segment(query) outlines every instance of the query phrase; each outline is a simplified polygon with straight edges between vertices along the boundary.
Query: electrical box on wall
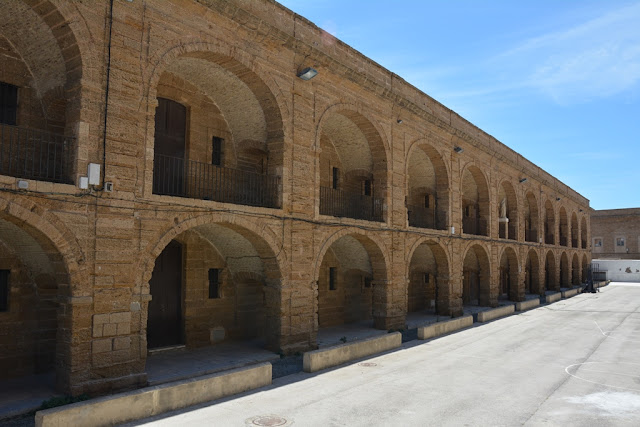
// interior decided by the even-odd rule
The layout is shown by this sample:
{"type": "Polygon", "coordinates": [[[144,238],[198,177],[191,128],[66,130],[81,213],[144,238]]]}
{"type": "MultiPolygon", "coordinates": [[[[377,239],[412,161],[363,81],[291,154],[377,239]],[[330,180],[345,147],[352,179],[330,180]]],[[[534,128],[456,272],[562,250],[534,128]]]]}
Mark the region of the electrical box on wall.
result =
{"type": "Polygon", "coordinates": [[[100,183],[100,164],[90,163],[89,162],[88,169],[88,183],[91,185],[99,185],[100,183]]]}
{"type": "Polygon", "coordinates": [[[83,176],[79,178],[79,184],[78,184],[80,189],[88,189],[88,177],[85,177],[83,176]]]}

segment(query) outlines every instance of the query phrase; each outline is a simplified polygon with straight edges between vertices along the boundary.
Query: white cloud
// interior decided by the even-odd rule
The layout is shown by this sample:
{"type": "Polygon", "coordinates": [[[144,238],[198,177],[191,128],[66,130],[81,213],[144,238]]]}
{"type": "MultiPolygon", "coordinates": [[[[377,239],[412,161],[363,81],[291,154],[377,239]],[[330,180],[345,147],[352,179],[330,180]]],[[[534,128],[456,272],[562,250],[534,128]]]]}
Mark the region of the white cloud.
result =
{"type": "Polygon", "coordinates": [[[520,77],[523,86],[534,88],[549,96],[559,104],[580,103],[594,99],[612,96],[633,88],[640,80],[640,3],[611,11],[601,16],[570,28],[529,39],[495,58],[491,62],[493,66],[500,65],[514,77],[520,77]]]}

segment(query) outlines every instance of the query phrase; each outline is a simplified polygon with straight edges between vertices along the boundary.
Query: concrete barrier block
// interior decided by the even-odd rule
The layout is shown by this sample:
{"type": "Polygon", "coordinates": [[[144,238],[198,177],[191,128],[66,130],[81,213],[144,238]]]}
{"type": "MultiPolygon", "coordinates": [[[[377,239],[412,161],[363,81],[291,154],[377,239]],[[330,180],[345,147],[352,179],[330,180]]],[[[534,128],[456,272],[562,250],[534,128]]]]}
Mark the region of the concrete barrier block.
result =
{"type": "Polygon", "coordinates": [[[545,296],[545,301],[547,304],[559,301],[562,297],[562,296],[561,292],[556,292],[558,293],[550,294],[545,296]]]}
{"type": "Polygon", "coordinates": [[[511,314],[515,311],[515,305],[513,304],[500,307],[486,311],[480,312],[477,315],[478,322],[486,322],[492,320],[511,314]]]}
{"type": "Polygon", "coordinates": [[[532,299],[520,302],[517,302],[515,306],[516,311],[522,311],[529,310],[533,308],[538,307],[540,304],[540,300],[541,299],[537,298],[536,299],[532,299]]]}
{"type": "Polygon", "coordinates": [[[130,392],[100,398],[37,412],[35,418],[36,427],[65,427],[79,425],[90,427],[95,426],[108,426],[140,419],[232,395],[271,384],[272,376],[272,364],[264,363],[259,365],[227,371],[193,379],[160,385],[130,392]]]}
{"type": "Polygon", "coordinates": [[[473,316],[469,315],[443,322],[439,322],[417,328],[418,338],[422,340],[437,337],[449,333],[454,332],[473,325],[473,316]]]}
{"type": "Polygon", "coordinates": [[[304,353],[303,358],[303,368],[305,372],[314,372],[364,357],[400,347],[402,340],[402,335],[398,332],[392,333],[355,342],[342,344],[334,347],[316,350],[304,353]]]}
{"type": "Polygon", "coordinates": [[[562,291],[562,298],[569,298],[574,296],[578,294],[578,289],[576,288],[572,289],[571,289],[564,291],[562,291]]]}

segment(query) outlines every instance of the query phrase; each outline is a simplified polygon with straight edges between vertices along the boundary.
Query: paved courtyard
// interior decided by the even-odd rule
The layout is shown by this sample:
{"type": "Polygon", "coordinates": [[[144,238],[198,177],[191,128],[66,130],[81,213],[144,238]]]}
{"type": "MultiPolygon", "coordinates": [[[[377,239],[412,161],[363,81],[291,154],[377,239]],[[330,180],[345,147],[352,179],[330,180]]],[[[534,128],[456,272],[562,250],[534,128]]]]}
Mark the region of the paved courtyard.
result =
{"type": "Polygon", "coordinates": [[[428,342],[413,341],[404,345],[402,349],[358,363],[315,374],[300,373],[277,379],[270,387],[142,422],[137,425],[213,425],[228,426],[263,425],[339,426],[399,425],[640,425],[640,284],[619,284],[609,285],[596,294],[584,294],[524,313],[512,316],[428,342]]]}

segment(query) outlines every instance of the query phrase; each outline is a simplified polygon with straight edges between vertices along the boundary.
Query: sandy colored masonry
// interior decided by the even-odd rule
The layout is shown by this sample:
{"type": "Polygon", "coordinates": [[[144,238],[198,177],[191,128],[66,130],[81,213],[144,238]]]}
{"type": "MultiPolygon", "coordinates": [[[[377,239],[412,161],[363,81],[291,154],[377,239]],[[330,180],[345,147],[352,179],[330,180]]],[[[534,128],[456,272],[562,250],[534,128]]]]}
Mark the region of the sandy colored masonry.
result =
{"type": "Polygon", "coordinates": [[[0,380],[53,372],[60,392],[97,395],[147,386],[148,349],[185,345],[187,350],[231,341],[256,342],[275,353],[292,354],[318,349],[318,331],[356,322],[386,331],[406,328],[407,313],[416,312],[459,318],[467,307],[497,308],[500,298],[517,302],[584,282],[591,257],[590,201],[472,123],[320,28],[272,0],[170,0],[110,1],[0,0],[0,77],[7,111],[16,111],[0,125],[0,287],[5,301],[0,314],[0,380]],[[319,71],[311,81],[296,76],[309,66],[319,71]],[[80,188],[95,168],[95,184],[80,188]]]}

